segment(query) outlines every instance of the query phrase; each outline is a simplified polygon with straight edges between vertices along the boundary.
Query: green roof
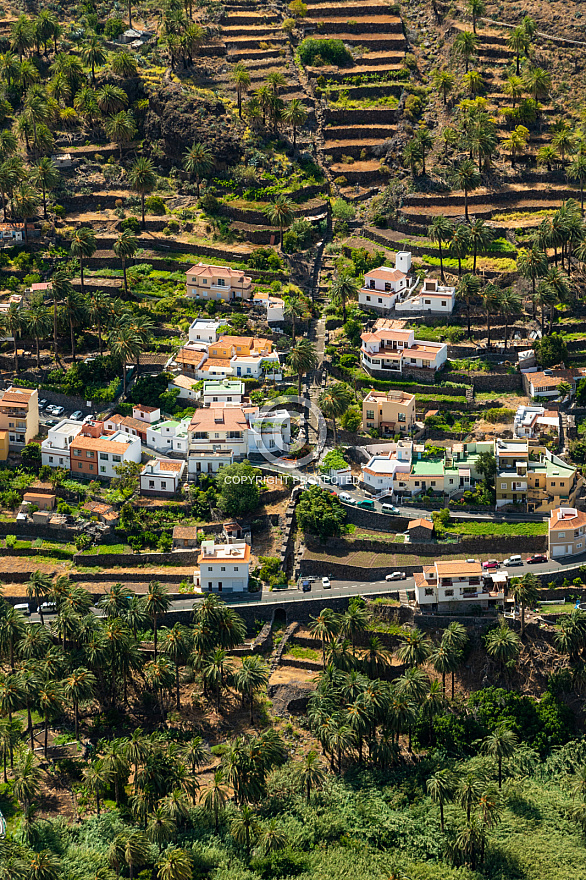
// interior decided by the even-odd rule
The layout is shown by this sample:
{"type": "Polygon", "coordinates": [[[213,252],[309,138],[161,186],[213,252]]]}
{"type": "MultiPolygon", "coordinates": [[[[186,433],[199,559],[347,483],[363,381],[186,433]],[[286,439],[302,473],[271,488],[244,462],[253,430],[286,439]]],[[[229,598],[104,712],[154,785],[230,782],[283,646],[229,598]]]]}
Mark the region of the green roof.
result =
{"type": "Polygon", "coordinates": [[[426,460],[417,460],[412,463],[412,474],[416,476],[442,476],[444,473],[444,459],[428,459],[426,460]]]}

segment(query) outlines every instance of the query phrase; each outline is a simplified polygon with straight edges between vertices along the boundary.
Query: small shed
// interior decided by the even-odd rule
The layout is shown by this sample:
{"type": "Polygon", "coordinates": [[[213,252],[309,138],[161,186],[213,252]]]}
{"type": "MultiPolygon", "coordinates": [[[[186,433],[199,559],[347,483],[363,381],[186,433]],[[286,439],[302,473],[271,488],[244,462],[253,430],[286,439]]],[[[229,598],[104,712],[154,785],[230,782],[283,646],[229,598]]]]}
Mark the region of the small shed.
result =
{"type": "Polygon", "coordinates": [[[424,518],[420,518],[409,521],[407,529],[408,534],[411,540],[428,541],[434,536],[434,526],[433,521],[424,518]]]}
{"type": "Polygon", "coordinates": [[[196,549],[198,545],[197,540],[197,536],[198,530],[196,526],[182,526],[176,525],[173,530],[173,550],[184,549],[196,549]]]}

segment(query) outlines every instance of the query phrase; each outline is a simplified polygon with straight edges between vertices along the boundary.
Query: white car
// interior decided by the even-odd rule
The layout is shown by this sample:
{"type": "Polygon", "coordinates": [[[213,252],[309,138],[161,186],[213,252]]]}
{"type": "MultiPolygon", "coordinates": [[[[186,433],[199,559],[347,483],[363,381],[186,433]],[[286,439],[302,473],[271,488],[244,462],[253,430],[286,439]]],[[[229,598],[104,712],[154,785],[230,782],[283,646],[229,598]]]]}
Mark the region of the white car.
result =
{"type": "Polygon", "coordinates": [[[338,496],[339,500],[345,503],[352,503],[353,501],[352,497],[347,493],[345,492],[341,492],[338,496]]]}
{"type": "Polygon", "coordinates": [[[331,587],[331,583],[329,578],[327,577],[323,577],[322,580],[322,585],[323,589],[330,589],[331,587]]]}
{"type": "Polygon", "coordinates": [[[523,560],[521,555],[513,555],[503,561],[503,565],[508,566],[518,566],[523,565],[523,560]]]}
{"type": "Polygon", "coordinates": [[[40,605],[39,609],[42,613],[46,613],[48,614],[52,613],[56,613],[57,607],[55,602],[46,601],[40,605]]]}
{"type": "Polygon", "coordinates": [[[90,414],[83,419],[83,423],[86,424],[94,420],[95,416],[90,414]]]}
{"type": "Polygon", "coordinates": [[[385,578],[386,582],[390,581],[401,580],[406,579],[406,572],[396,571],[387,575],[385,578]]]}
{"type": "Polygon", "coordinates": [[[391,504],[387,503],[383,503],[381,506],[381,510],[386,513],[388,513],[399,514],[400,512],[398,508],[391,504]]]}
{"type": "Polygon", "coordinates": [[[49,413],[54,413],[55,409],[57,408],[56,405],[52,404],[50,404],[46,406],[46,412],[49,413]]]}
{"type": "Polygon", "coordinates": [[[60,406],[54,406],[52,411],[54,415],[61,416],[64,412],[64,407],[60,406]]]}
{"type": "Polygon", "coordinates": [[[82,411],[78,410],[71,414],[70,418],[75,421],[80,420],[84,417],[82,411]]]}
{"type": "Polygon", "coordinates": [[[26,616],[30,615],[30,609],[28,603],[19,603],[14,605],[14,610],[21,613],[26,616]]]}

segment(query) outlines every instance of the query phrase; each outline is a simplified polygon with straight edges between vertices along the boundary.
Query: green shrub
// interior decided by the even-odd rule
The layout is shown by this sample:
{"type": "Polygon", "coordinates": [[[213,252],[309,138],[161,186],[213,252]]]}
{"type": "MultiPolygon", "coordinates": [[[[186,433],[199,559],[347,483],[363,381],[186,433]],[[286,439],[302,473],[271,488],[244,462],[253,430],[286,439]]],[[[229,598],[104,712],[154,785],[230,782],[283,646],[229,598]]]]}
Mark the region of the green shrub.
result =
{"type": "Polygon", "coordinates": [[[349,221],[354,219],[355,215],[355,206],[341,198],[332,200],[332,216],[338,220],[349,221]]]}
{"type": "Polygon", "coordinates": [[[107,40],[114,40],[122,34],[127,28],[126,22],[121,18],[116,17],[112,18],[108,18],[104,27],[104,34],[107,40]]]}
{"type": "Polygon", "coordinates": [[[128,217],[121,222],[120,227],[121,231],[129,231],[138,236],[141,232],[141,226],[139,220],[135,217],[128,217]]]}
{"type": "Polygon", "coordinates": [[[165,203],[161,197],[157,195],[152,195],[145,199],[145,209],[148,214],[165,215],[166,213],[166,207],[165,203]]]}
{"type": "Polygon", "coordinates": [[[341,40],[335,39],[321,39],[305,38],[299,47],[299,57],[302,63],[307,66],[320,66],[319,61],[323,64],[342,66],[349,66],[352,62],[352,55],[341,40]]]}
{"type": "Polygon", "coordinates": [[[415,95],[409,95],[405,102],[404,112],[408,119],[414,121],[420,117],[424,108],[424,101],[419,97],[415,95]]]}

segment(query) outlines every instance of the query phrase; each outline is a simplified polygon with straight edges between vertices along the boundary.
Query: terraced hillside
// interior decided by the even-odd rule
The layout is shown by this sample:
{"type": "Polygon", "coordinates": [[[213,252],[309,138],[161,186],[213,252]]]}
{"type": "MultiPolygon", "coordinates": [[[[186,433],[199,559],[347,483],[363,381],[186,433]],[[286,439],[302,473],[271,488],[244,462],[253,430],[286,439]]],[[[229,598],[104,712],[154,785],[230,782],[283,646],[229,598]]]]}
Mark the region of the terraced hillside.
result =
{"type": "Polygon", "coordinates": [[[388,178],[381,168],[382,145],[396,134],[397,108],[402,89],[396,78],[403,69],[406,42],[400,17],[378,0],[367,0],[362,5],[350,1],[337,4],[310,2],[308,15],[302,24],[307,38],[341,40],[352,53],[352,64],[343,67],[330,65],[307,67],[307,73],[316,83],[327,103],[325,111],[320,154],[335,178],[344,178],[351,185],[384,184],[388,178]]]}

